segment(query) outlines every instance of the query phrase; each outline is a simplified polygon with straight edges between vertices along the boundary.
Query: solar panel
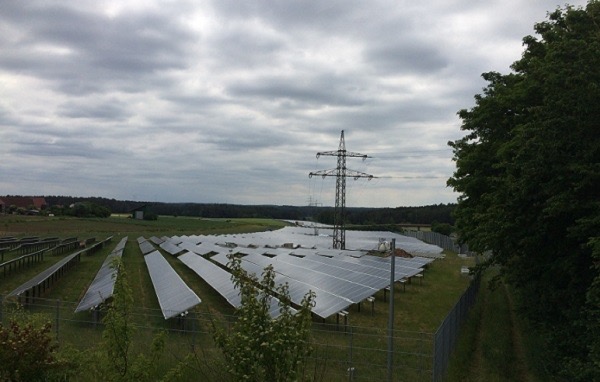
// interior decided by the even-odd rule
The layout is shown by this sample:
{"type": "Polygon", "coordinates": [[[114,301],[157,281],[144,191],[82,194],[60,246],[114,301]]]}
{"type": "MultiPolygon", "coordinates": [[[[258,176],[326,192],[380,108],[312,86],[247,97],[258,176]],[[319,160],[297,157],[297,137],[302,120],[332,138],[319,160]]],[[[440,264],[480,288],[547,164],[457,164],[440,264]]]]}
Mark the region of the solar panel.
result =
{"type": "Polygon", "coordinates": [[[377,289],[356,283],[342,278],[340,274],[333,275],[325,272],[314,267],[314,269],[305,265],[295,264],[288,260],[294,259],[293,257],[279,256],[272,259],[259,255],[257,256],[248,256],[243,258],[264,267],[271,263],[275,270],[291,278],[305,283],[313,287],[344,298],[354,303],[358,303],[371,296],[377,292],[377,289]]]}
{"type": "Polygon", "coordinates": [[[174,256],[184,251],[184,249],[178,246],[169,240],[165,241],[159,245],[160,248],[164,250],[168,253],[174,256]]]}
{"type": "MultiPolygon", "coordinates": [[[[306,293],[312,290],[316,296],[314,301],[315,305],[312,309],[312,313],[324,319],[336,313],[346,309],[353,303],[349,300],[333,294],[312,285],[291,278],[276,271],[275,280],[276,285],[288,284],[290,300],[296,305],[300,305],[306,293]]],[[[242,268],[248,272],[257,275],[261,275],[264,270],[263,266],[253,263],[242,258],[242,268]]],[[[211,257],[211,259],[221,264],[226,265],[229,261],[224,253],[211,257]]]]}
{"type": "Polygon", "coordinates": [[[149,240],[155,244],[158,245],[160,245],[164,240],[155,236],[152,236],[149,240]]]}
{"type": "MultiPolygon", "coordinates": [[[[369,255],[360,258],[346,257],[340,258],[344,261],[358,264],[386,271],[389,275],[391,268],[391,263],[389,259],[382,258],[374,256],[369,255]]],[[[414,276],[422,272],[421,268],[410,267],[395,265],[395,281],[405,278],[409,278],[414,276]]]]}
{"type": "MultiPolygon", "coordinates": [[[[231,305],[235,308],[241,307],[241,298],[239,289],[236,288],[231,278],[232,274],[224,270],[210,261],[193,253],[189,252],[180,256],[179,259],[197,274],[225,299],[231,305]]],[[[279,300],[272,296],[269,314],[273,319],[280,315],[279,300]]]]}
{"type": "Polygon", "coordinates": [[[81,250],[66,257],[56,263],[40,273],[36,276],[23,284],[11,292],[8,297],[21,295],[24,292],[43,283],[55,274],[59,269],[67,264],[72,261],[87,250],[81,250]]]}
{"type": "MultiPolygon", "coordinates": [[[[369,251],[376,249],[380,243],[380,238],[396,239],[396,247],[412,252],[436,255],[442,251],[439,247],[424,243],[416,239],[388,232],[347,231],[346,242],[347,250],[331,249],[331,227],[286,227],[279,230],[265,232],[211,236],[179,237],[184,242],[179,246],[203,255],[217,253],[211,259],[224,265],[228,262],[227,255],[233,253],[243,254],[242,261],[243,268],[260,276],[265,266],[272,263],[276,273],[277,284],[288,282],[290,286],[290,296],[296,305],[310,289],[317,293],[316,305],[312,312],[323,318],[346,308],[352,303],[358,303],[389,285],[390,267],[390,258],[384,258],[368,255],[369,251]],[[186,245],[185,241],[192,242],[209,245],[212,250],[202,249],[186,245]]],[[[395,281],[414,276],[422,272],[422,268],[430,260],[418,257],[408,259],[396,257],[395,281]]]]}
{"type": "Polygon", "coordinates": [[[201,302],[200,298],[190,289],[166,260],[157,250],[144,257],[164,318],[168,319],[178,315],[192,308],[201,302]]]}
{"type": "Polygon", "coordinates": [[[432,258],[428,258],[417,256],[414,257],[410,259],[413,263],[419,264],[420,266],[424,266],[429,264],[433,262],[436,259],[432,258]]]}
{"type": "Polygon", "coordinates": [[[267,248],[251,248],[239,247],[234,249],[234,253],[238,253],[248,255],[254,254],[261,255],[267,252],[267,248]]]}
{"type": "MultiPolygon", "coordinates": [[[[346,251],[331,249],[332,242],[331,238],[332,230],[328,228],[318,228],[316,236],[313,227],[286,227],[281,229],[273,231],[244,234],[221,235],[212,237],[206,236],[194,236],[193,240],[197,242],[212,241],[217,241],[221,243],[232,243],[239,247],[281,247],[288,243],[291,248],[317,248],[319,253],[329,255],[328,250],[346,256],[359,257],[378,247],[380,238],[386,238],[386,240],[396,239],[396,247],[401,248],[415,255],[423,255],[437,257],[443,250],[438,246],[427,244],[417,239],[389,232],[351,231],[346,231],[346,251]]],[[[185,241],[184,237],[179,238],[185,241]]]]}
{"type": "Polygon", "coordinates": [[[218,247],[212,243],[204,243],[196,244],[192,242],[186,242],[184,241],[178,246],[189,251],[195,253],[199,255],[206,255],[212,252],[216,252],[220,247],[218,247]]]}
{"type": "Polygon", "coordinates": [[[115,249],[108,255],[94,279],[88,288],[84,296],[79,303],[75,311],[75,313],[94,308],[102,303],[113,295],[114,287],[116,280],[118,270],[112,267],[114,258],[121,258],[128,238],[124,237],[117,245],[115,249]]]}
{"type": "Polygon", "coordinates": [[[140,250],[144,255],[154,251],[155,249],[155,248],[150,241],[146,241],[140,242],[138,240],[140,250]]]}
{"type": "Polygon", "coordinates": [[[325,258],[313,255],[302,258],[298,258],[291,256],[279,256],[276,261],[285,261],[329,274],[335,277],[347,280],[354,283],[363,285],[378,291],[389,286],[389,275],[376,275],[366,272],[364,267],[358,266],[353,267],[351,263],[346,263],[341,260],[333,258],[325,258]]]}
{"type": "Polygon", "coordinates": [[[117,245],[113,251],[114,252],[121,251],[121,253],[124,249],[127,242],[128,237],[127,236],[120,240],[120,241],[117,245]]]}
{"type": "Polygon", "coordinates": [[[179,236],[173,236],[171,237],[163,237],[163,240],[168,241],[176,245],[178,245],[183,242],[183,239],[179,236]]]}

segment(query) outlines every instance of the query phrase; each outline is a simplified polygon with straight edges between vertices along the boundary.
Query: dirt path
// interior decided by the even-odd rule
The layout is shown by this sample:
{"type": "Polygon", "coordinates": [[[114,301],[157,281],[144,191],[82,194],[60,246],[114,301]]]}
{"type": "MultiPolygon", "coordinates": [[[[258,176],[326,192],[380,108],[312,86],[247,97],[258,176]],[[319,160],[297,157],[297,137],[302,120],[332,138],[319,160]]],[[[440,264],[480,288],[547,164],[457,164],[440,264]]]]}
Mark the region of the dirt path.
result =
{"type": "Polygon", "coordinates": [[[519,381],[528,382],[536,381],[527,365],[524,348],[523,347],[523,342],[521,334],[521,329],[518,323],[515,311],[515,306],[510,292],[505,284],[503,284],[503,288],[510,312],[511,328],[511,333],[510,333],[512,340],[514,353],[516,360],[515,369],[516,367],[516,373],[519,381]]]}
{"type": "Polygon", "coordinates": [[[482,322],[482,318],[484,314],[484,310],[488,308],[488,294],[484,292],[479,295],[483,297],[483,299],[481,302],[482,309],[479,313],[478,326],[477,331],[475,337],[475,342],[474,346],[475,352],[472,358],[472,362],[469,375],[476,378],[483,375],[483,369],[484,365],[482,345],[482,334],[484,330],[482,322]]]}

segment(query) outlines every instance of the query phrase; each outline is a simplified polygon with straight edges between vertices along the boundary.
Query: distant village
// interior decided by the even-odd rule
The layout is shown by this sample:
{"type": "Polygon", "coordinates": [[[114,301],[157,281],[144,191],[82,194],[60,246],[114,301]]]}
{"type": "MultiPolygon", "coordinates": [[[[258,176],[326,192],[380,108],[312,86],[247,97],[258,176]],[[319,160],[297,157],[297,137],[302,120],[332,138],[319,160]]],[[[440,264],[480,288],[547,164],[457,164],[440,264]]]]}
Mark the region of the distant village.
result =
{"type": "Polygon", "coordinates": [[[0,196],[0,213],[4,214],[36,215],[48,208],[48,204],[44,197],[11,196],[0,196]]]}
{"type": "Polygon", "coordinates": [[[75,201],[64,203],[58,203],[50,201],[45,197],[37,196],[33,197],[29,196],[0,196],[0,215],[22,215],[61,216],[92,217],[109,217],[111,214],[111,210],[104,206],[88,201],[75,201]]]}

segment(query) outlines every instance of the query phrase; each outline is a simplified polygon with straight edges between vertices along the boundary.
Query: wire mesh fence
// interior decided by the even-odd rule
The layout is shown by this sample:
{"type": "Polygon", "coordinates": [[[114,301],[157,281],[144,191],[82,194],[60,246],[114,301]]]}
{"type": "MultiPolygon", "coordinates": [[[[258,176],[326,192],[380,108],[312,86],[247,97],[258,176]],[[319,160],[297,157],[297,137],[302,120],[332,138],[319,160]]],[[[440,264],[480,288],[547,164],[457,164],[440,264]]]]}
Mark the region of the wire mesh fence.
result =
{"type": "Polygon", "coordinates": [[[461,328],[464,324],[470,310],[476,301],[480,286],[480,277],[477,275],[444,320],[436,332],[434,337],[433,372],[433,381],[443,381],[447,371],[450,359],[450,356],[455,348],[461,328]]]}
{"type": "Polygon", "coordinates": [[[470,251],[467,243],[459,244],[456,239],[446,235],[441,234],[437,232],[429,231],[424,231],[404,230],[402,234],[408,236],[416,238],[429,244],[436,245],[446,250],[454,252],[461,254],[465,254],[469,256],[474,256],[477,254],[470,251]]]}
{"type": "MultiPolygon", "coordinates": [[[[380,381],[384,380],[403,381],[440,381],[444,378],[452,350],[456,343],[461,326],[475,300],[480,282],[475,279],[435,333],[414,332],[395,330],[390,338],[385,327],[360,327],[341,324],[313,323],[313,351],[307,367],[311,374],[310,379],[333,381],[380,381]],[[393,342],[392,362],[390,363],[389,341],[393,342]]],[[[167,353],[171,363],[180,361],[192,352],[205,356],[216,350],[212,335],[215,324],[231,328],[236,316],[194,311],[165,321],[161,310],[134,308],[128,318],[136,328],[136,340],[141,343],[147,343],[157,331],[167,331],[170,345],[167,353]]],[[[77,303],[49,299],[35,298],[21,309],[41,315],[52,323],[53,332],[60,343],[84,350],[96,346],[102,339],[104,311],[98,310],[74,313],[77,303]]],[[[0,296],[0,323],[6,324],[19,305],[18,300],[0,296]]]]}

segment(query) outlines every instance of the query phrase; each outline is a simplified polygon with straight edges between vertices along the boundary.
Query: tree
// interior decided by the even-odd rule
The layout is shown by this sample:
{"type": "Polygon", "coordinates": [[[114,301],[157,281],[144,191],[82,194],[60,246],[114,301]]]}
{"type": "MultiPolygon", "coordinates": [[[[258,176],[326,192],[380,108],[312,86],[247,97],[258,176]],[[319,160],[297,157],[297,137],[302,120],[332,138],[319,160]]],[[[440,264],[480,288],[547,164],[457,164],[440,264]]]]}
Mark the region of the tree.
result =
{"type": "Polygon", "coordinates": [[[489,82],[482,95],[475,96],[476,105],[472,109],[459,111],[466,136],[448,144],[453,148],[456,171],[447,183],[461,194],[455,214],[459,237],[475,250],[493,252],[487,265],[500,265],[506,279],[518,289],[521,311],[543,335],[548,345],[544,348],[549,372],[573,380],[600,380],[600,334],[590,339],[589,332],[598,333],[599,303],[600,217],[600,142],[598,138],[600,111],[600,2],[591,0],[585,9],[566,6],[550,14],[548,20],[534,25],[541,38],[524,37],[525,51],[521,59],[513,63],[511,74],[485,73],[482,77],[489,82]]]}
{"type": "Polygon", "coordinates": [[[102,334],[103,341],[98,347],[91,349],[90,358],[91,371],[98,380],[111,381],[143,381],[157,379],[157,363],[164,350],[165,337],[164,333],[160,333],[153,338],[152,345],[148,356],[143,353],[135,353],[132,348],[133,340],[136,329],[133,319],[133,294],[128,281],[127,273],[120,259],[115,258],[111,266],[118,270],[112,299],[108,305],[103,322],[105,328],[102,334]]]}
{"type": "Polygon", "coordinates": [[[99,205],[92,202],[78,202],[73,204],[72,208],[68,208],[65,212],[66,214],[82,218],[93,217],[105,218],[111,216],[111,211],[107,208],[99,205]]]}
{"type": "Polygon", "coordinates": [[[33,381],[60,380],[67,379],[71,371],[75,368],[73,364],[59,355],[57,342],[51,333],[52,324],[40,315],[30,315],[18,309],[10,317],[8,326],[4,327],[0,322],[0,381],[33,381]]]}
{"type": "Polygon", "coordinates": [[[237,312],[237,319],[230,332],[215,326],[215,341],[225,357],[225,366],[230,375],[237,381],[296,381],[312,348],[310,339],[311,333],[311,309],[314,303],[314,292],[309,292],[304,296],[299,311],[292,310],[287,284],[275,286],[275,273],[271,265],[264,269],[261,281],[254,275],[249,275],[242,269],[240,258],[231,257],[230,265],[232,278],[241,295],[241,306],[237,312]],[[270,292],[275,294],[279,297],[280,316],[273,320],[269,314],[272,299],[270,292]]]}
{"type": "Polygon", "coordinates": [[[455,228],[451,225],[447,223],[440,223],[436,221],[433,221],[431,225],[431,231],[439,233],[444,235],[449,236],[453,233],[454,229],[455,228]]]}

